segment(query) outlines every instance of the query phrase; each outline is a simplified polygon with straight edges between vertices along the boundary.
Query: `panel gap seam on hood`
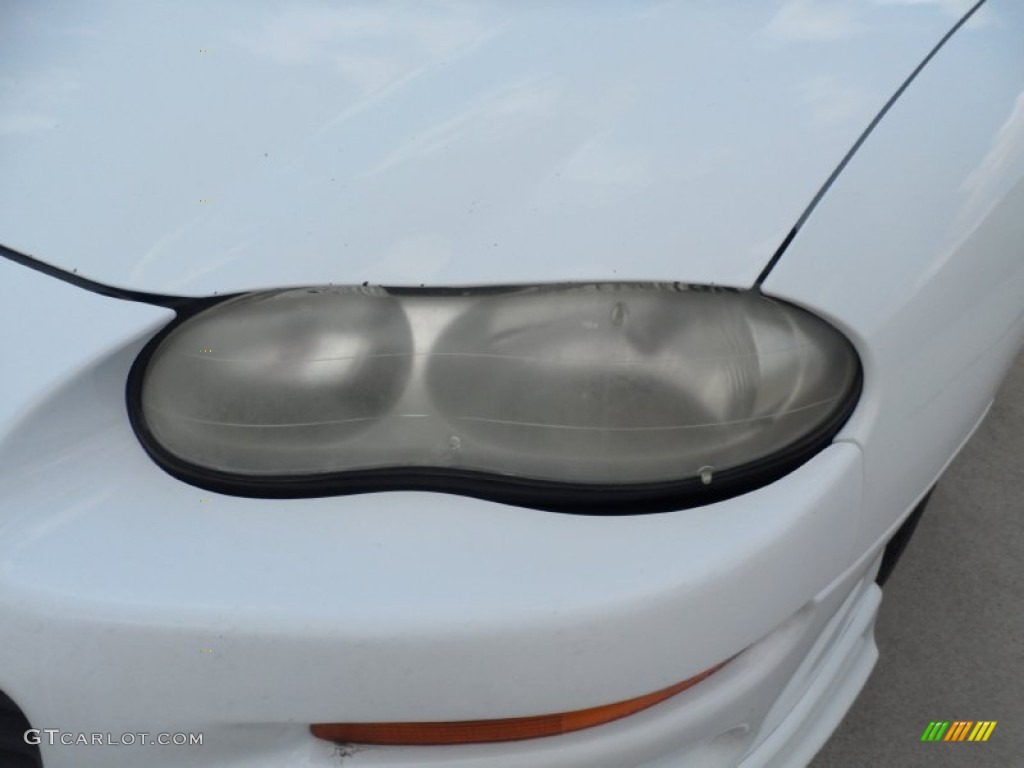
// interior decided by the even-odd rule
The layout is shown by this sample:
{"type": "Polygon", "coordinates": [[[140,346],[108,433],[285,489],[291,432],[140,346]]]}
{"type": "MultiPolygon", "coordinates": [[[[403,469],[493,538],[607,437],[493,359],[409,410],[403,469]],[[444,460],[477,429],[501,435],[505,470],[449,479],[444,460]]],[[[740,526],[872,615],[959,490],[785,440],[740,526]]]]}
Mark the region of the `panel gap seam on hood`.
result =
{"type": "Polygon", "coordinates": [[[863,131],[838,164],[812,199],[784,240],[772,256],[756,280],[753,287],[759,290],[791,242],[832,185],[879,123],[904,92],[925,67],[952,37],[974,14],[984,4],[985,0],[978,0],[943,36],[895,91],[863,131]]]}

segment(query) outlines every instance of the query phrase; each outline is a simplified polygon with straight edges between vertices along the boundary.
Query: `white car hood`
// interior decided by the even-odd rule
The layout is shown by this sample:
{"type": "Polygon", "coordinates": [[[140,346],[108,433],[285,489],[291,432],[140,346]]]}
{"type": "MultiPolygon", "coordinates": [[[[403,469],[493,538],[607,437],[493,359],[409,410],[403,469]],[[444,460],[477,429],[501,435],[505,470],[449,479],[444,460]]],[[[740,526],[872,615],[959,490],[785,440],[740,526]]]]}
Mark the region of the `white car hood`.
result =
{"type": "Polygon", "coordinates": [[[624,1],[596,3],[287,4],[221,3],[186,8],[150,3],[7,8],[0,38],[0,242],[87,277],[136,290],[201,294],[310,283],[461,284],[650,278],[748,287],[867,123],[956,19],[956,2],[877,2],[643,3],[624,1]]]}

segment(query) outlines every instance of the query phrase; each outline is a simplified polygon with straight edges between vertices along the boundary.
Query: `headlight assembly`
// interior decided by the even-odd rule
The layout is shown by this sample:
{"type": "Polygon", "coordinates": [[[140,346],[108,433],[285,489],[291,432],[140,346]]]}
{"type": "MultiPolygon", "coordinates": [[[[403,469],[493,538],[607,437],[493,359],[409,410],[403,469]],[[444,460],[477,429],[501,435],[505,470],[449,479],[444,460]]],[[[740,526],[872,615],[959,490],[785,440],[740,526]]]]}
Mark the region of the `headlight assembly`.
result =
{"type": "Polygon", "coordinates": [[[680,508],[730,496],[773,480],[796,467],[830,440],[853,408],[860,388],[860,362],[848,341],[820,318],[759,293],[655,283],[550,285],[471,289],[301,288],[235,296],[181,317],[146,346],[129,380],[129,408],[137,434],[156,461],[181,479],[218,491],[253,496],[307,496],[396,489],[443,490],[540,508],[586,513],[625,514],[680,508]]]}

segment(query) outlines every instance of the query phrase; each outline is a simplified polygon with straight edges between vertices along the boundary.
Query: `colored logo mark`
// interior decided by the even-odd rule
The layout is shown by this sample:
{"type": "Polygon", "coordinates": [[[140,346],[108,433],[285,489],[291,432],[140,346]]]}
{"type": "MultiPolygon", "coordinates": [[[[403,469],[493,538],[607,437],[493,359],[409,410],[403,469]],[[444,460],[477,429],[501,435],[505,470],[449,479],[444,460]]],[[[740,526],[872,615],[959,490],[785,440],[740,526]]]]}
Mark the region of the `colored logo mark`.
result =
{"type": "Polygon", "coordinates": [[[932,721],[928,725],[921,737],[921,741],[988,741],[998,721],[932,721]]]}

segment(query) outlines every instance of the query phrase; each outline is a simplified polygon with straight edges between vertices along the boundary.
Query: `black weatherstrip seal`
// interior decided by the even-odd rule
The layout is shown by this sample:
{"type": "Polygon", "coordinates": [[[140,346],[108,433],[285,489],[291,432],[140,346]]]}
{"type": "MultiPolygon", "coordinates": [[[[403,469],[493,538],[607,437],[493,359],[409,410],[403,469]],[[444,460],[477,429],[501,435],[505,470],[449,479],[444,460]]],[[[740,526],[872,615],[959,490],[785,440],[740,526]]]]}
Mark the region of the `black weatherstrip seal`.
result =
{"type": "Polygon", "coordinates": [[[826,193],[868,137],[903,93],[932,59],[957,31],[962,27],[983,4],[986,0],[978,0],[945,34],[896,90],[860,135],[812,199],[795,224],[773,255],[754,283],[756,290],[760,288],[780,259],[787,248],[826,193]]]}
{"type": "Polygon", "coordinates": [[[70,271],[52,265],[0,243],[0,256],[14,262],[87,291],[111,298],[166,307],[176,311],[208,300],[200,298],[167,295],[127,289],[109,285],[78,275],[76,271],[70,271]]]}
{"type": "Polygon", "coordinates": [[[854,349],[850,347],[857,365],[856,377],[843,401],[828,418],[798,440],[775,453],[736,468],[717,471],[711,484],[704,484],[698,476],[662,482],[627,484],[584,484],[506,476],[481,471],[434,467],[395,467],[300,475],[245,475],[216,470],[191,463],[161,446],[145,421],[142,410],[142,388],[149,361],[164,339],[193,314],[230,297],[220,297],[184,309],[143,348],[130,370],[126,388],[126,399],[131,426],[144,449],[159,466],[177,479],[206,490],[239,497],[285,499],[336,496],[389,491],[422,491],[447,493],[546,511],[592,516],[627,516],[674,511],[700,506],[737,496],[764,486],[794,471],[830,444],[859,401],[863,382],[862,367],[854,349]]]}

